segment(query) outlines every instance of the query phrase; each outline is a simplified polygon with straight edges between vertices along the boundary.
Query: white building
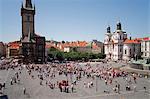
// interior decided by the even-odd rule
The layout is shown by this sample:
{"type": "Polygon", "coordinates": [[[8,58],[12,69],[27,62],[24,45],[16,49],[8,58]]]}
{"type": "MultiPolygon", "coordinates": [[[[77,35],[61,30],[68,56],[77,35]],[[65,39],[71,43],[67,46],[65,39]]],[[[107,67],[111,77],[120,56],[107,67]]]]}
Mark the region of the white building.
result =
{"type": "Polygon", "coordinates": [[[142,57],[145,58],[150,58],[150,37],[145,37],[147,38],[143,38],[141,42],[141,47],[142,57]]]}
{"type": "Polygon", "coordinates": [[[117,28],[115,32],[111,33],[110,26],[107,27],[107,31],[106,36],[104,42],[104,48],[106,56],[106,59],[117,60],[121,60],[123,56],[123,48],[124,42],[127,38],[127,36],[126,32],[122,31],[121,25],[120,21],[118,24],[117,22],[117,28]]]}
{"type": "Polygon", "coordinates": [[[123,46],[123,60],[130,60],[131,58],[136,59],[141,56],[141,39],[131,39],[133,40],[129,39],[126,39],[123,46]]]}
{"type": "Polygon", "coordinates": [[[104,40],[104,50],[106,55],[106,59],[115,60],[113,61],[122,60],[130,60],[132,58],[139,57],[141,54],[141,48],[140,50],[141,45],[140,43],[141,39],[132,39],[132,40],[127,38],[127,33],[122,30],[121,23],[119,23],[121,22],[117,23],[117,28],[115,32],[111,33],[110,26],[107,27],[107,33],[105,34],[106,36],[104,40]]]}

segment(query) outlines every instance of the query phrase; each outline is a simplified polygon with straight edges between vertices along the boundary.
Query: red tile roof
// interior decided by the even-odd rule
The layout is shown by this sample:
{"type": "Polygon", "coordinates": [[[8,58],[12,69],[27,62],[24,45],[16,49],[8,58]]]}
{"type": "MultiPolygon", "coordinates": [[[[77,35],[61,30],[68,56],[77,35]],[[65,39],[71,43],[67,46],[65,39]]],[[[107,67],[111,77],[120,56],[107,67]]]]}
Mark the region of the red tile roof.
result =
{"type": "Polygon", "coordinates": [[[150,37],[146,37],[141,40],[145,41],[149,41],[150,39],[150,37]]]}
{"type": "Polygon", "coordinates": [[[130,40],[131,39],[126,39],[124,43],[127,44],[136,43],[137,44],[141,42],[142,41],[149,41],[150,39],[150,37],[146,37],[142,38],[137,38],[130,40]]]}
{"type": "Polygon", "coordinates": [[[19,49],[21,43],[19,42],[21,41],[15,41],[13,42],[9,42],[8,44],[9,48],[14,49],[19,49]]]}
{"type": "Polygon", "coordinates": [[[50,42],[46,43],[46,48],[49,48],[54,47],[58,49],[62,50],[66,47],[86,47],[88,43],[85,41],[77,41],[75,42],[70,42],[62,43],[58,43],[58,44],[54,46],[54,45],[55,44],[50,42]],[[61,47],[61,48],[60,49],[60,47],[61,47]]]}
{"type": "Polygon", "coordinates": [[[127,39],[125,40],[124,44],[140,44],[141,38],[137,38],[135,39],[131,39],[133,40],[127,39]]]}

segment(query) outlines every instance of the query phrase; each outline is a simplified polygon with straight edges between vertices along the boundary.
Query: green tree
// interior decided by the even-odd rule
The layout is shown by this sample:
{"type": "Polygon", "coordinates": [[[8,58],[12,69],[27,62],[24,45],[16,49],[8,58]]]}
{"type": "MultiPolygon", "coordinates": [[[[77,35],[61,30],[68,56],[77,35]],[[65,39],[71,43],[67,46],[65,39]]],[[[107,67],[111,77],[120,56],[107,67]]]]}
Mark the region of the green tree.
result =
{"type": "Polygon", "coordinates": [[[64,53],[59,51],[57,51],[56,54],[56,59],[60,61],[63,61],[64,59],[64,53]]]}
{"type": "Polygon", "coordinates": [[[82,60],[87,61],[90,59],[101,59],[105,58],[105,54],[99,53],[98,54],[83,52],[78,52],[74,50],[70,52],[64,52],[60,51],[57,49],[53,47],[49,49],[48,54],[49,58],[54,59],[52,60],[58,59],[56,60],[62,61],[66,59],[70,61],[82,60]]]}

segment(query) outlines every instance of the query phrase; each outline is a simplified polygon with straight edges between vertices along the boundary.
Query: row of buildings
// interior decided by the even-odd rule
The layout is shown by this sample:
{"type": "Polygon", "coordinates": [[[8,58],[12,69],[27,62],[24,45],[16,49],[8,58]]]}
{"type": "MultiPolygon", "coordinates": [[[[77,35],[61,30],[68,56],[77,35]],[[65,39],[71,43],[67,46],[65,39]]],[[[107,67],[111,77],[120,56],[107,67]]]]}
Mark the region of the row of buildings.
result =
{"type": "MultiPolygon", "coordinates": [[[[51,40],[49,41],[45,41],[45,55],[47,55],[46,53],[48,52],[51,47],[52,49],[52,47],[57,49],[63,52],[69,52],[77,50],[75,51],[79,52],[82,52],[95,53],[95,54],[100,53],[104,53],[104,45],[103,43],[96,40],[90,41],[92,42],[80,41],[66,42],[62,41],[64,42],[60,42],[51,40]]],[[[5,43],[0,42],[0,53],[4,53],[0,55],[2,56],[6,56],[8,58],[12,57],[16,57],[20,55],[21,53],[21,49],[20,49],[22,45],[20,44],[22,44],[21,41],[13,41],[15,42],[10,42],[7,44],[3,44],[5,43]]]]}
{"type": "Polygon", "coordinates": [[[46,41],[44,36],[37,35],[35,31],[35,12],[36,14],[35,6],[32,5],[32,1],[30,0],[25,0],[24,4],[23,2],[21,7],[22,29],[22,36],[20,40],[12,42],[7,43],[9,44],[2,44],[4,43],[0,42],[0,58],[1,56],[5,56],[8,58],[14,57],[22,59],[23,62],[26,63],[44,63],[46,62],[47,54],[48,50],[52,47],[53,47],[61,51],[68,52],[69,52],[75,49],[80,52],[84,52],[99,53],[103,53],[103,43],[96,40],[94,40],[91,42],[82,41],[68,42],[64,42],[50,41],[46,41]]]}
{"type": "Polygon", "coordinates": [[[104,46],[104,50],[106,55],[106,59],[117,61],[118,60],[125,60],[127,61],[132,59],[136,59],[141,57],[146,58],[150,58],[150,37],[140,38],[131,39],[131,37],[128,38],[126,32],[122,30],[122,27],[120,22],[118,22],[116,28],[117,29],[113,32],[111,32],[111,29],[109,25],[107,28],[107,32],[105,34],[104,46]]]}
{"type": "MultiPolygon", "coordinates": [[[[140,38],[131,39],[131,37],[127,38],[127,33],[122,30],[121,24],[120,21],[117,25],[116,31],[112,33],[109,25],[107,28],[107,31],[105,35],[104,43],[94,40],[90,42],[82,41],[71,41],[73,42],[64,41],[60,42],[51,40],[49,41],[45,41],[45,56],[48,54],[46,54],[51,47],[53,47],[61,51],[65,52],[69,52],[74,50],[75,47],[77,52],[83,52],[98,53],[102,53],[106,54],[106,59],[117,61],[118,60],[125,60],[127,61],[132,59],[141,58],[139,57],[146,58],[150,58],[150,37],[140,38]]],[[[13,57],[17,56],[21,53],[20,50],[20,46],[22,46],[22,45],[21,41],[16,41],[6,44],[2,44],[4,43],[0,42],[0,55],[2,56],[6,55],[8,57],[13,57]],[[5,49],[7,50],[4,50],[5,49]]]]}
{"type": "Polygon", "coordinates": [[[61,51],[65,52],[69,52],[75,50],[78,52],[82,52],[95,53],[103,53],[104,51],[104,46],[102,42],[95,40],[94,40],[90,42],[82,41],[74,41],[70,42],[66,41],[68,42],[61,41],[63,42],[51,41],[46,41],[46,49],[48,49],[52,47],[53,47],[61,51]]]}
{"type": "Polygon", "coordinates": [[[94,40],[90,42],[82,41],[67,42],[63,41],[64,42],[50,41],[46,41],[44,36],[40,36],[35,33],[35,15],[36,11],[35,10],[35,6],[32,5],[32,1],[30,0],[25,0],[21,7],[22,29],[22,35],[21,39],[17,41],[11,42],[7,44],[0,42],[0,57],[5,56],[9,58],[12,57],[17,57],[21,58],[23,62],[28,63],[45,63],[46,61],[48,49],[52,47],[64,52],[69,52],[75,49],[76,51],[81,52],[100,53],[105,53],[106,55],[106,59],[115,60],[113,61],[122,60],[130,60],[133,58],[137,59],[138,58],[142,56],[144,58],[149,58],[150,56],[150,37],[132,39],[127,37],[127,33],[126,32],[122,30],[121,23],[119,22],[117,23],[117,27],[115,31],[116,32],[111,32],[111,30],[110,26],[107,27],[107,31],[105,35],[105,38],[104,43],[94,40]]]}

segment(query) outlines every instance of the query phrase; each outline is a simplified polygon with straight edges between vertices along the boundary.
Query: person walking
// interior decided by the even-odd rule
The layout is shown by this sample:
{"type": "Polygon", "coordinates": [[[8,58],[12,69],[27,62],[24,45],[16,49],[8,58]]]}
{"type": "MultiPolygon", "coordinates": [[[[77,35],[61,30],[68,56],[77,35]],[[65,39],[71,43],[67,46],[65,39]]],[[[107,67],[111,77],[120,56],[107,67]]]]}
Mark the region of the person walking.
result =
{"type": "Polygon", "coordinates": [[[11,85],[13,85],[13,81],[11,77],[10,84],[11,85]]]}
{"type": "Polygon", "coordinates": [[[26,89],[27,88],[23,87],[23,92],[24,96],[26,93],[26,89]]]}
{"type": "Polygon", "coordinates": [[[61,82],[59,82],[59,87],[61,93],[62,91],[62,86],[61,82]]]}
{"type": "Polygon", "coordinates": [[[136,86],[134,84],[133,89],[135,93],[136,91],[136,86]]]}
{"type": "Polygon", "coordinates": [[[143,89],[144,87],[145,93],[146,91],[146,87],[144,85],[143,89]]]}
{"type": "Polygon", "coordinates": [[[74,86],[75,85],[71,84],[71,88],[72,94],[74,91],[74,86]]]}
{"type": "Polygon", "coordinates": [[[117,88],[118,86],[118,93],[120,93],[120,84],[118,84],[117,88]]]}

